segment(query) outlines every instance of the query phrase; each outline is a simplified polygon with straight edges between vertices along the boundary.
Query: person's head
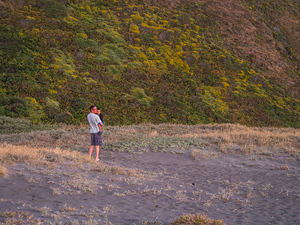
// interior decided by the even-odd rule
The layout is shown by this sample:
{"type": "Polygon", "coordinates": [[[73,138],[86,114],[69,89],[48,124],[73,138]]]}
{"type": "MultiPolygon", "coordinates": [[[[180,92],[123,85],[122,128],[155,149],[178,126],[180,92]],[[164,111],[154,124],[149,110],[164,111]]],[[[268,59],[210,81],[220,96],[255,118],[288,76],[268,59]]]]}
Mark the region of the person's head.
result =
{"type": "Polygon", "coordinates": [[[101,111],[98,107],[97,112],[97,114],[100,115],[101,113],[101,111]]]}
{"type": "Polygon", "coordinates": [[[95,105],[91,105],[93,106],[90,106],[90,112],[93,113],[97,113],[97,107],[95,105]]]}

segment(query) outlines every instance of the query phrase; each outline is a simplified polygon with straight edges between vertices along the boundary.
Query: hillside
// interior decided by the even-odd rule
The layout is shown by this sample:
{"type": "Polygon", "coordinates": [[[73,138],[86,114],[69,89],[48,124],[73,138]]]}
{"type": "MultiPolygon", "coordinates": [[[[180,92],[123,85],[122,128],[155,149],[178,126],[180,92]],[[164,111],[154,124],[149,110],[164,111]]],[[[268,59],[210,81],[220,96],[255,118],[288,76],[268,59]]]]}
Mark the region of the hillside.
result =
{"type": "Polygon", "coordinates": [[[106,120],[111,125],[147,122],[158,123],[178,123],[189,124],[219,122],[229,122],[259,126],[287,126],[300,127],[300,103],[299,99],[300,51],[299,41],[300,37],[300,2],[291,0],[233,0],[229,1],[217,0],[90,0],[0,0],[0,115],[12,117],[28,118],[35,123],[39,121],[77,123],[84,121],[88,106],[94,103],[103,109],[106,120]]]}

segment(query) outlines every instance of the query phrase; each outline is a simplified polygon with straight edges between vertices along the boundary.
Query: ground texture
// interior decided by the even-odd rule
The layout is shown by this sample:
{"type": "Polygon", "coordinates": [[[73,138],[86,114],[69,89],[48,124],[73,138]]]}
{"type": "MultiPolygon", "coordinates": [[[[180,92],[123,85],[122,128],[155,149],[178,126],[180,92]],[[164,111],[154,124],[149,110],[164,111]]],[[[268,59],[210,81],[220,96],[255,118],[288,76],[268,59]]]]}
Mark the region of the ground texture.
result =
{"type": "MultiPolygon", "coordinates": [[[[183,214],[203,214],[214,219],[221,219],[227,224],[299,224],[300,218],[300,163],[298,157],[283,149],[276,150],[276,154],[270,154],[271,150],[255,153],[243,154],[238,151],[234,154],[219,150],[217,145],[206,145],[201,148],[182,149],[172,145],[167,152],[150,149],[141,151],[125,152],[111,151],[106,149],[101,152],[101,162],[97,163],[89,160],[76,162],[69,156],[62,154],[60,160],[48,149],[44,159],[45,163],[37,163],[33,161],[19,160],[15,164],[6,165],[2,178],[0,175],[0,222],[4,224],[14,224],[21,221],[25,224],[98,224],[169,224],[183,214]]],[[[13,149],[18,147],[8,144],[3,144],[0,150],[13,149]]],[[[34,151],[41,148],[37,147],[19,147],[17,148],[34,151]]],[[[58,154],[69,150],[55,149],[58,154]]],[[[81,154],[86,154],[84,147],[81,154]]]]}

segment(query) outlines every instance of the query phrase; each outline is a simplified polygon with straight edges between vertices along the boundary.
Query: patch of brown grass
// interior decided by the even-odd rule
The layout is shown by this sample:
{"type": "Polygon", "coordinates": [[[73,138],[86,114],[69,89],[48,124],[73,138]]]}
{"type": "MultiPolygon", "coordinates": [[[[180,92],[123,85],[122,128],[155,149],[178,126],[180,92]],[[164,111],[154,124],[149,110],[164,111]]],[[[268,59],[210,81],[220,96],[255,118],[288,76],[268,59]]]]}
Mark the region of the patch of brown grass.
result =
{"type": "Polygon", "coordinates": [[[190,155],[192,159],[197,160],[202,160],[207,159],[214,158],[216,157],[216,153],[212,152],[207,152],[201,149],[193,149],[190,151],[190,155]]]}
{"type": "Polygon", "coordinates": [[[18,163],[22,162],[27,163],[42,163],[61,162],[64,160],[68,160],[76,162],[91,162],[88,156],[83,154],[76,151],[63,150],[58,148],[53,149],[51,148],[45,148],[39,147],[41,148],[26,146],[17,146],[9,144],[0,144],[0,163],[5,164],[18,163]]]}
{"type": "Polygon", "coordinates": [[[220,124],[218,125],[205,125],[200,129],[196,127],[189,132],[184,133],[176,136],[179,138],[191,137],[196,138],[202,138],[212,144],[216,144],[219,148],[221,152],[226,153],[231,151],[235,149],[242,153],[248,153],[261,152],[261,149],[268,149],[273,150],[283,149],[288,152],[299,156],[300,131],[299,129],[289,128],[253,128],[240,125],[230,124],[220,124]]]}
{"type": "MultiPolygon", "coordinates": [[[[76,151],[64,150],[57,148],[54,149],[50,148],[41,148],[26,146],[17,146],[9,144],[0,144],[0,163],[5,164],[21,163],[36,164],[44,164],[50,167],[54,163],[63,164],[66,160],[76,164],[77,165],[81,165],[84,163],[88,163],[92,165],[92,170],[98,172],[102,174],[119,175],[129,176],[133,177],[144,178],[144,173],[137,169],[131,169],[120,167],[121,166],[110,165],[100,162],[95,162],[95,159],[90,159],[87,153],[85,154],[76,151]]],[[[83,191],[89,191],[93,192],[96,188],[92,188],[91,181],[86,179],[78,174],[74,174],[69,180],[69,182],[73,187],[83,191]]],[[[2,166],[0,166],[0,175],[6,174],[6,169],[2,166]]]]}
{"type": "Polygon", "coordinates": [[[66,204],[59,210],[62,212],[67,212],[74,213],[78,211],[77,209],[70,206],[66,204]]]}
{"type": "Polygon", "coordinates": [[[3,225],[17,225],[15,224],[22,225],[26,225],[31,224],[40,225],[41,223],[41,221],[33,217],[33,215],[29,215],[29,214],[25,212],[15,211],[6,211],[1,214],[1,215],[4,219],[4,223],[0,223],[3,225]]]}
{"type": "Polygon", "coordinates": [[[63,182],[63,186],[67,188],[70,187],[79,191],[95,193],[98,188],[99,188],[98,183],[96,179],[88,178],[85,176],[79,173],[74,173],[76,174],[72,174],[67,180],[63,182]]]}
{"type": "Polygon", "coordinates": [[[134,177],[143,178],[144,176],[144,175],[141,170],[135,169],[131,169],[125,168],[118,166],[112,166],[101,163],[100,163],[96,165],[96,167],[92,170],[98,172],[105,174],[120,175],[130,176],[134,177]]]}
{"type": "Polygon", "coordinates": [[[182,216],[171,223],[170,225],[225,225],[225,223],[221,220],[214,220],[198,214],[193,214],[195,215],[189,214],[185,214],[187,215],[182,215],[182,216]]]}
{"type": "Polygon", "coordinates": [[[5,177],[7,174],[7,170],[4,166],[0,165],[0,176],[5,177]]]}

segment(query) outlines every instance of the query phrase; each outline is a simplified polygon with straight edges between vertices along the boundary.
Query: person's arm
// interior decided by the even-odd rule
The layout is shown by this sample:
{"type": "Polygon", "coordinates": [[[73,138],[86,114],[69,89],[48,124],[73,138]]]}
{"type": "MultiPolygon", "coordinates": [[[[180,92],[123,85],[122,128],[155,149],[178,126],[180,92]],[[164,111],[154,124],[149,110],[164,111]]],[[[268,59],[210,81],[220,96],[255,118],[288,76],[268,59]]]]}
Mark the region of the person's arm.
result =
{"type": "Polygon", "coordinates": [[[99,131],[103,130],[102,129],[103,124],[98,115],[96,118],[97,127],[98,126],[99,127],[99,131]]]}
{"type": "Polygon", "coordinates": [[[104,125],[104,123],[101,118],[101,114],[98,115],[98,116],[100,120],[101,127],[105,126],[104,125]]]}
{"type": "Polygon", "coordinates": [[[103,117],[103,114],[101,112],[99,116],[101,121],[102,121],[103,125],[105,124],[103,117]]]}

